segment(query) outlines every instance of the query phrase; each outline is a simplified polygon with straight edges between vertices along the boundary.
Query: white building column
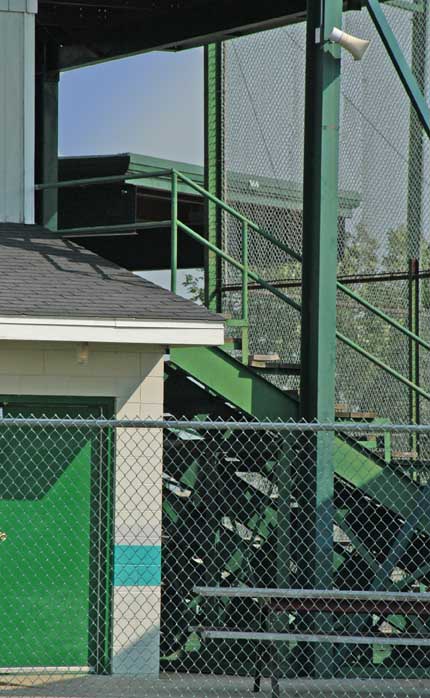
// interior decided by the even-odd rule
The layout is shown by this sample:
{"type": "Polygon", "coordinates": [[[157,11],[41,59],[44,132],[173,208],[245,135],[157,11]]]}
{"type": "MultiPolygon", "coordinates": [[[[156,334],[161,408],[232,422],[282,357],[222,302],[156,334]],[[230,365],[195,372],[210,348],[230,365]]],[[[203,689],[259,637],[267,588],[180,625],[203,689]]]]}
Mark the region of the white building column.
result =
{"type": "Polygon", "coordinates": [[[37,11],[37,0],[0,0],[0,222],[15,222],[34,223],[34,168],[35,92],[35,15],[37,11]]]}

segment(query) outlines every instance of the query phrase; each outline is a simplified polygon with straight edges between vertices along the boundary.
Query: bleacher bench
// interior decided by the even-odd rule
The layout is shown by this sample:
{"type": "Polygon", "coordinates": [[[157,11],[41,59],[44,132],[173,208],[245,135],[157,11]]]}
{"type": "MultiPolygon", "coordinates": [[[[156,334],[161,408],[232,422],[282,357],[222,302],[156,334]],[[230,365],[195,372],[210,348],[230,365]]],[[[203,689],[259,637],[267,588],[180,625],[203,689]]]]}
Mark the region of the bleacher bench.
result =
{"type": "MultiPolygon", "coordinates": [[[[194,593],[203,597],[220,598],[248,598],[260,600],[264,618],[269,613],[299,612],[306,613],[327,613],[338,616],[352,614],[375,614],[383,617],[390,615],[416,616],[427,619],[430,615],[430,593],[383,592],[377,591],[288,589],[236,587],[209,587],[195,586],[194,593]]],[[[365,634],[343,634],[320,631],[314,627],[308,632],[281,632],[262,630],[258,631],[242,630],[240,628],[197,626],[189,629],[199,634],[201,640],[251,640],[257,643],[256,668],[253,691],[258,692],[260,688],[263,665],[263,654],[257,650],[261,643],[296,642],[365,645],[377,644],[381,645],[430,647],[430,637],[408,635],[396,636],[381,633],[365,634]]],[[[271,672],[272,698],[280,698],[279,678],[276,663],[271,672]]]]}

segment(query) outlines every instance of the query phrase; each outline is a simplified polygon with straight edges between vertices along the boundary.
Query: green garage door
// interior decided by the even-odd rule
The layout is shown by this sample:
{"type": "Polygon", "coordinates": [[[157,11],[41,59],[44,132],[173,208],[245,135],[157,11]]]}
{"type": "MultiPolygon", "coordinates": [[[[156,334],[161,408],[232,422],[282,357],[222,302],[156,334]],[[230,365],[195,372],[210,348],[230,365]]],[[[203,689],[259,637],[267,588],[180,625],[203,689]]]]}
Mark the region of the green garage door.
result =
{"type": "MultiPolygon", "coordinates": [[[[0,545],[0,667],[89,667],[91,671],[109,672],[109,649],[111,530],[110,519],[111,501],[109,435],[98,429],[57,427],[31,428],[24,426],[4,427],[0,426],[0,530],[8,536],[0,545]]],[[[74,401],[66,404],[54,398],[0,398],[5,416],[29,415],[110,416],[112,405],[74,401]]]]}

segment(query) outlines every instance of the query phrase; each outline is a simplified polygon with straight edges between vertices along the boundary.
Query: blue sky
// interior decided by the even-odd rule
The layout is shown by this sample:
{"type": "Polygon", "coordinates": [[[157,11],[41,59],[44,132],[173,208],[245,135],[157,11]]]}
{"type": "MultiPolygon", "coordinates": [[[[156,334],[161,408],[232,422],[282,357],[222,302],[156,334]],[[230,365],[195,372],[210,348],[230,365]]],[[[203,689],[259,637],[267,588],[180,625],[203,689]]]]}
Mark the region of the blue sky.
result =
{"type": "Polygon", "coordinates": [[[60,83],[59,148],[61,155],[81,155],[114,153],[128,151],[202,164],[203,160],[203,52],[201,48],[176,53],[155,52],[66,72],[62,74],[60,83]]]}
{"type": "MultiPolygon", "coordinates": [[[[177,53],[155,52],[66,72],[61,75],[60,86],[59,123],[59,155],[84,155],[118,153],[127,151],[199,164],[203,164],[204,152],[204,120],[203,49],[194,49],[177,53]]],[[[169,287],[170,275],[163,271],[144,273],[145,277],[162,286],[169,287]]],[[[182,283],[186,272],[179,272],[178,277],[178,292],[187,295],[182,283]]]]}

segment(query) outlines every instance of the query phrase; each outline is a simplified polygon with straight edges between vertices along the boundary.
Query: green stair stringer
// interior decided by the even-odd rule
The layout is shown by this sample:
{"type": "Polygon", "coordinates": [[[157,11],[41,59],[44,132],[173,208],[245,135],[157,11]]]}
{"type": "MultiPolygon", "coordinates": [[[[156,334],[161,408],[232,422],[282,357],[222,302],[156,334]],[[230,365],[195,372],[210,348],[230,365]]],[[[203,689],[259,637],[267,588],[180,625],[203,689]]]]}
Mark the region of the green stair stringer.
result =
{"type": "MultiPolygon", "coordinates": [[[[171,349],[170,361],[189,375],[245,413],[259,420],[298,420],[298,402],[261,377],[219,348],[196,347],[171,349]]],[[[421,488],[406,477],[401,477],[388,466],[359,447],[355,448],[352,444],[337,436],[336,441],[334,468],[337,476],[396,514],[405,519],[414,511],[416,499],[420,493],[421,488]]],[[[417,527],[422,531],[430,535],[430,516],[423,515],[417,527]]]]}
{"type": "Polygon", "coordinates": [[[239,409],[259,420],[280,420],[285,421],[298,419],[299,406],[298,401],[291,397],[286,395],[278,388],[235,359],[219,348],[198,347],[172,349],[170,355],[170,361],[192,377],[239,409]]]}

